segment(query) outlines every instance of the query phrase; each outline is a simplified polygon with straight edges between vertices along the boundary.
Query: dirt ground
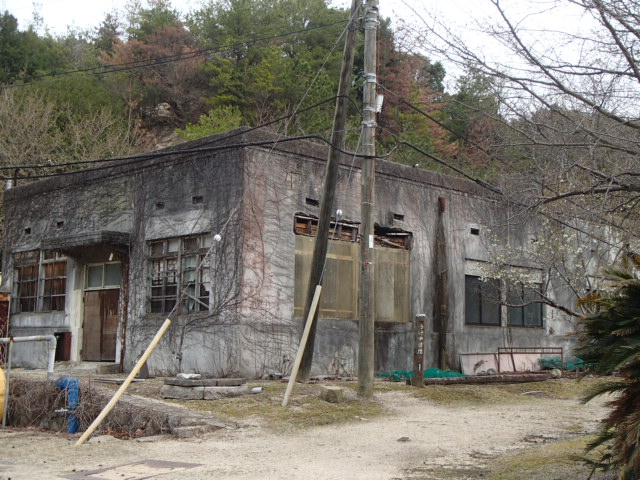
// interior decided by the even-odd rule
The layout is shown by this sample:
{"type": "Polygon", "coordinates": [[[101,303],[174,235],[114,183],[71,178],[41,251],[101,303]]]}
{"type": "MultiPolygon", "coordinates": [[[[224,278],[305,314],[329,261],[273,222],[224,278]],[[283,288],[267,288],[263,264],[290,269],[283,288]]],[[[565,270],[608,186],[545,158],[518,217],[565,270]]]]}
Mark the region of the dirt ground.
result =
{"type": "MultiPolygon", "coordinates": [[[[415,396],[410,388],[377,391],[375,399],[388,409],[386,414],[372,418],[357,418],[351,423],[279,431],[269,428],[256,417],[248,417],[239,428],[220,430],[198,438],[179,440],[169,437],[152,437],[133,440],[119,440],[109,436],[96,436],[83,446],[74,446],[79,435],[56,434],[30,429],[0,429],[0,480],[77,478],[128,479],[152,478],[169,479],[223,479],[388,480],[526,478],[530,480],[560,480],[586,477],[587,470],[574,471],[549,469],[532,476],[494,476],[497,463],[526,452],[533,452],[594,433],[607,410],[602,399],[582,405],[577,398],[560,398],[550,395],[536,395],[537,384],[531,384],[526,402],[514,404],[489,403],[444,405],[415,396]],[[187,463],[196,465],[139,464],[133,467],[128,464],[152,460],[187,463]],[[128,465],[117,470],[112,467],[128,465]],[[90,473],[103,468],[101,473],[90,473]]],[[[139,394],[153,394],[148,384],[132,386],[139,394]]]]}

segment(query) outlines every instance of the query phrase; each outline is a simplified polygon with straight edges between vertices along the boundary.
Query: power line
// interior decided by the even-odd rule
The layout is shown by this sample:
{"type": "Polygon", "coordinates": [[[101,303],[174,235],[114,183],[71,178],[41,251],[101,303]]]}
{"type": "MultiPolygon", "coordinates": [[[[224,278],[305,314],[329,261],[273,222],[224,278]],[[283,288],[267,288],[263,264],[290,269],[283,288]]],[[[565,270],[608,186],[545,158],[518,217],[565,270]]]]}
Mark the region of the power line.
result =
{"type": "MultiPolygon", "coordinates": [[[[102,170],[118,168],[124,166],[132,165],[146,161],[179,155],[190,155],[200,153],[205,153],[240,148],[267,146],[298,141],[311,140],[317,140],[331,146],[330,141],[320,135],[311,134],[302,136],[290,137],[261,141],[237,143],[217,146],[201,147],[186,149],[178,149],[134,156],[121,158],[122,162],[104,165],[88,169],[37,175],[26,175],[0,176],[1,180],[18,179],[33,179],[73,175],[77,175],[86,172],[92,172],[102,170]]],[[[365,155],[354,153],[338,147],[334,146],[339,152],[350,156],[365,157],[365,155]]],[[[0,167],[4,170],[19,170],[27,167],[0,167]]],[[[375,157],[381,159],[387,158],[393,152],[390,152],[384,155],[380,155],[375,157]]],[[[242,130],[236,134],[241,135],[248,132],[248,130],[242,130]]],[[[178,160],[185,161],[191,157],[181,159],[169,159],[172,161],[178,160]]],[[[47,167],[56,167],[61,165],[52,165],[47,167]]]]}
{"type": "MultiPolygon", "coordinates": [[[[181,149],[177,148],[167,152],[154,152],[123,157],[116,157],[52,164],[43,164],[0,166],[0,171],[28,169],[47,169],[65,167],[72,167],[82,165],[89,165],[110,162],[128,161],[135,159],[141,161],[152,159],[161,156],[189,152],[189,149],[181,149]]],[[[230,134],[218,137],[202,143],[203,146],[209,145],[233,138],[255,130],[261,129],[294,116],[299,115],[333,101],[340,97],[335,96],[323,100],[315,104],[288,115],[283,116],[265,123],[258,126],[240,130],[230,134]]],[[[73,171],[61,172],[57,174],[50,174],[44,176],[52,176],[77,173],[78,169],[73,171]]],[[[5,179],[16,178],[22,179],[29,178],[40,178],[37,176],[25,176],[16,177],[0,177],[5,179]]],[[[349,97],[345,98],[357,108],[357,104],[349,97]]],[[[324,138],[317,136],[319,138],[326,142],[324,138]]]]}

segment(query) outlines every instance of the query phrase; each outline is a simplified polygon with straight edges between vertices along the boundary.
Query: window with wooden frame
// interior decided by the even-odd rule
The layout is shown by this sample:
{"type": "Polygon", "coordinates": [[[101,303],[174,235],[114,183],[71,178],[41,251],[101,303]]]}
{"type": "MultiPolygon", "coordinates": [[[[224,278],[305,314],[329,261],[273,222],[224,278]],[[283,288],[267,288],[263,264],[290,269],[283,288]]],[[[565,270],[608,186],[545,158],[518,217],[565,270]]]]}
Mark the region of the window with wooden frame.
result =
{"type": "Polygon", "coordinates": [[[87,266],[85,287],[87,290],[96,289],[101,289],[120,288],[122,281],[122,266],[120,262],[109,262],[105,263],[91,264],[87,266]]]}
{"type": "Polygon", "coordinates": [[[209,312],[209,273],[210,263],[207,254],[214,238],[209,233],[199,235],[171,238],[149,242],[150,270],[150,283],[149,312],[167,314],[175,308],[182,313],[209,312]]]}
{"type": "Polygon", "coordinates": [[[15,300],[12,304],[14,313],[27,312],[35,312],[37,304],[38,278],[39,264],[39,250],[32,250],[34,251],[23,252],[15,254],[14,258],[15,272],[15,279],[14,286],[15,300]]]}
{"type": "Polygon", "coordinates": [[[41,293],[42,297],[41,304],[42,311],[63,311],[65,306],[66,281],[67,273],[67,262],[66,255],[53,251],[43,251],[41,265],[41,293]]]}
{"type": "Polygon", "coordinates": [[[65,254],[49,250],[42,251],[38,250],[16,253],[14,257],[15,275],[13,313],[31,312],[64,311],[66,298],[67,270],[67,258],[65,254]]]}

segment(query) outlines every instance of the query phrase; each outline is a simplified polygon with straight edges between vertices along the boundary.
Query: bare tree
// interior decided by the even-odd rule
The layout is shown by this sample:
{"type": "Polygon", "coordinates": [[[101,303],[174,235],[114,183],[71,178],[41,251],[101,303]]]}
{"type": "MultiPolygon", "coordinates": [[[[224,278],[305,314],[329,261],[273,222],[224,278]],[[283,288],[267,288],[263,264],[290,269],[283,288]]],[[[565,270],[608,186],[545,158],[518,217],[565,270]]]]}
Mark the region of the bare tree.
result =
{"type": "MultiPolygon", "coordinates": [[[[612,0],[574,0],[510,2],[485,0],[492,14],[477,22],[478,33],[485,36],[483,42],[455,28],[438,16],[415,11],[421,20],[413,30],[416,40],[415,47],[456,68],[492,79],[498,108],[496,112],[482,112],[491,128],[491,144],[483,143],[482,148],[489,153],[500,173],[491,179],[500,189],[513,214],[514,224],[525,215],[538,214],[553,221],[556,227],[543,232],[549,239],[547,245],[557,245],[557,255],[567,246],[566,236],[569,231],[580,250],[588,244],[588,253],[605,252],[604,261],[635,252],[638,244],[638,219],[640,196],[640,120],[637,106],[640,102],[640,2],[612,0]],[[558,28],[542,21],[568,12],[572,17],[558,28]]],[[[548,270],[571,286],[577,296],[583,295],[597,287],[593,273],[572,260],[573,272],[569,275],[558,255],[544,257],[548,270]],[[577,281],[580,270],[591,280],[577,281]]],[[[534,247],[528,258],[545,253],[534,247]]],[[[503,246],[502,251],[517,255],[503,246]]],[[[540,298],[553,306],[551,299],[540,298]]]]}
{"type": "MultiPolygon", "coordinates": [[[[77,161],[102,159],[123,156],[135,152],[139,137],[136,129],[116,118],[113,112],[105,108],[87,115],[75,112],[65,105],[57,105],[35,90],[22,91],[5,89],[0,94],[0,178],[14,180],[19,184],[51,174],[64,172],[87,166],[72,164],[77,161]]],[[[0,189],[0,244],[4,233],[2,206],[6,183],[2,182],[0,189]]]]}
{"type": "Polygon", "coordinates": [[[640,143],[637,103],[640,98],[640,64],[638,54],[640,43],[640,2],[609,0],[570,0],[554,2],[527,1],[528,10],[507,9],[501,0],[486,0],[495,12],[491,20],[479,25],[480,30],[503,49],[486,49],[486,43],[475,48],[464,41],[462,35],[435,18],[422,17],[421,30],[413,30],[419,44],[436,58],[440,58],[495,79],[500,110],[497,118],[500,131],[499,140],[490,147],[494,157],[508,167],[500,185],[508,196],[515,191],[514,200],[531,208],[546,208],[551,214],[570,209],[632,231],[632,212],[637,210],[640,188],[638,179],[640,143]],[[576,10],[565,31],[546,30],[535,21],[536,14],[553,15],[556,8],[571,6],[576,10]],[[577,20],[578,26],[570,27],[577,20]]]}

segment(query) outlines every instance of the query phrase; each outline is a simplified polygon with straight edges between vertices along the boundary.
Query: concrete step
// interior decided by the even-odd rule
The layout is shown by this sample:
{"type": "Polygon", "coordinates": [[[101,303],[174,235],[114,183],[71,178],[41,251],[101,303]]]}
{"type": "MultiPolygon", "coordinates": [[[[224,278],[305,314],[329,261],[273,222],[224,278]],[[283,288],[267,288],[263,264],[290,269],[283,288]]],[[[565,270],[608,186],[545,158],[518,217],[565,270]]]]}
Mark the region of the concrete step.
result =
{"type": "Polygon", "coordinates": [[[54,366],[54,377],[69,376],[76,376],[97,375],[114,374],[119,372],[120,365],[112,362],[71,362],[68,361],[64,362],[56,362],[54,366]]]}

